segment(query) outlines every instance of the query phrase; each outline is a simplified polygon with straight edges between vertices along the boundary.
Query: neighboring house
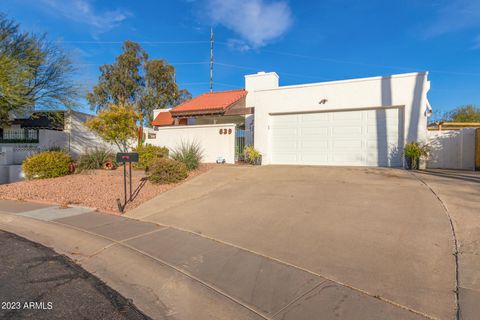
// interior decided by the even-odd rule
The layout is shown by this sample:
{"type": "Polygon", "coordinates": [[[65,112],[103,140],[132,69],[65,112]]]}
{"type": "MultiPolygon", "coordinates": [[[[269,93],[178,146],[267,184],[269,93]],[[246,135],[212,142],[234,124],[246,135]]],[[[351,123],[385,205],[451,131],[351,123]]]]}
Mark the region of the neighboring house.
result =
{"type": "Polygon", "coordinates": [[[0,184],[17,181],[22,178],[21,168],[21,164],[24,159],[33,153],[57,147],[62,148],[68,152],[74,159],[89,149],[97,147],[104,147],[116,151],[116,147],[108,143],[87,128],[84,124],[91,115],[73,111],[47,111],[43,112],[35,112],[29,116],[14,118],[10,126],[6,127],[0,128],[0,184]]]}
{"type": "Polygon", "coordinates": [[[262,154],[262,164],[344,165],[361,166],[380,166],[399,167],[403,165],[403,145],[409,141],[427,141],[427,117],[432,113],[426,96],[430,86],[427,73],[416,73],[286,86],[279,86],[279,76],[274,72],[245,75],[245,90],[236,90],[203,94],[172,109],[155,111],[154,129],[146,143],[173,146],[182,141],[195,139],[203,146],[208,159],[222,158],[232,162],[239,158],[242,143],[253,144],[262,154]],[[228,134],[230,128],[236,134],[228,134]]]}

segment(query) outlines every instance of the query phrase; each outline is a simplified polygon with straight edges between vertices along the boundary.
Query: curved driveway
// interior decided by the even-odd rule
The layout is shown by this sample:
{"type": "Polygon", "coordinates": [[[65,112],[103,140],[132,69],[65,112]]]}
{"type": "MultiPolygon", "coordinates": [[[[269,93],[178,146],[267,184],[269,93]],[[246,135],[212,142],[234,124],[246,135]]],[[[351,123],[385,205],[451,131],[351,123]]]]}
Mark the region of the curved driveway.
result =
{"type": "MultiPolygon", "coordinates": [[[[403,170],[363,168],[274,166],[250,167],[225,167],[217,168],[158,197],[129,213],[131,217],[190,231],[296,267],[328,279],[363,295],[374,297],[382,303],[399,309],[410,310],[412,315],[428,318],[455,319],[455,272],[454,245],[451,230],[442,205],[431,191],[411,174],[403,170]]],[[[348,309],[355,316],[355,310],[369,309],[372,299],[350,299],[345,295],[328,292],[328,288],[324,288],[328,298],[307,306],[295,315],[295,308],[283,318],[299,319],[306,316],[300,313],[319,314],[327,304],[331,312],[345,319],[348,309]]]]}

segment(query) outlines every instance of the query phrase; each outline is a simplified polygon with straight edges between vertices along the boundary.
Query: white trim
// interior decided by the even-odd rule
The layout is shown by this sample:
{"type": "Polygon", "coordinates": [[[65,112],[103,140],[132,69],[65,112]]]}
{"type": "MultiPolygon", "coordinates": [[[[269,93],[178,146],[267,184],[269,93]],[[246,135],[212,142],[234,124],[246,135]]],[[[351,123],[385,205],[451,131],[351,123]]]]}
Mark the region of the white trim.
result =
{"type": "Polygon", "coordinates": [[[233,123],[228,123],[226,124],[218,124],[198,125],[184,125],[170,126],[166,126],[158,127],[158,129],[154,131],[156,132],[164,130],[181,129],[191,128],[193,129],[197,128],[218,127],[223,127],[230,126],[234,127],[237,125],[233,123]]]}
{"type": "Polygon", "coordinates": [[[379,76],[363,78],[353,79],[339,80],[323,82],[312,83],[296,85],[280,86],[275,88],[256,90],[254,91],[258,92],[271,91],[287,89],[292,89],[308,87],[320,86],[335,85],[349,83],[363,82],[372,81],[376,81],[385,79],[389,79],[409,77],[428,75],[428,71],[424,72],[418,72],[412,73],[398,74],[387,76],[379,76]]]}
{"type": "Polygon", "coordinates": [[[275,72],[259,72],[255,74],[250,74],[243,76],[246,78],[258,77],[262,77],[268,75],[272,75],[276,76],[277,79],[279,79],[279,75],[275,72]]]}
{"type": "Polygon", "coordinates": [[[340,112],[359,111],[366,110],[387,109],[391,109],[405,107],[405,105],[393,105],[391,106],[386,107],[380,106],[366,107],[354,108],[336,108],[332,109],[312,110],[297,111],[285,112],[276,112],[268,113],[268,115],[273,116],[279,115],[300,114],[320,113],[331,112],[340,112]]]}

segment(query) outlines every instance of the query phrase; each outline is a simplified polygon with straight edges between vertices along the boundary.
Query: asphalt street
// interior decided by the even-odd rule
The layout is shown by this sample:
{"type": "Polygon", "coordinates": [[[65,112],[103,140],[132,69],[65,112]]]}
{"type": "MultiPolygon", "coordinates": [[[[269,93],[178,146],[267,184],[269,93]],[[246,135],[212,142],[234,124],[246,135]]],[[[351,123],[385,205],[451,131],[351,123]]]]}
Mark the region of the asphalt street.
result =
{"type": "Polygon", "coordinates": [[[135,308],[132,303],[110,288],[104,283],[78,266],[68,258],[58,254],[50,249],[7,232],[0,231],[0,319],[150,319],[135,308]]]}

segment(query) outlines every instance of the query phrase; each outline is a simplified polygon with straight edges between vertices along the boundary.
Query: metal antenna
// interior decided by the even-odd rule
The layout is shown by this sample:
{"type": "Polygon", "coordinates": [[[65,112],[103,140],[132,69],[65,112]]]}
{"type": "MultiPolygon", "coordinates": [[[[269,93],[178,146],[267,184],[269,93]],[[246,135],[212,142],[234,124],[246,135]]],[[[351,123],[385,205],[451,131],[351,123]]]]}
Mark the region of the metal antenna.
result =
{"type": "Polygon", "coordinates": [[[213,54],[213,49],[214,39],[213,28],[211,28],[210,41],[210,92],[214,91],[213,90],[213,63],[214,59],[213,54]]]}

